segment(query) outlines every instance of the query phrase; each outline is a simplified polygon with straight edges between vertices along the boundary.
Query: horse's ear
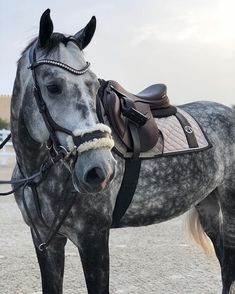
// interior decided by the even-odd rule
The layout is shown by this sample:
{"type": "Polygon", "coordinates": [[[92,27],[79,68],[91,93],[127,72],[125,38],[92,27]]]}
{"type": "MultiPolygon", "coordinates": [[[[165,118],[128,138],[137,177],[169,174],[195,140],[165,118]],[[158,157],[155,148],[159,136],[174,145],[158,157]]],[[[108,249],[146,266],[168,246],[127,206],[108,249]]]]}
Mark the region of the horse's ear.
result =
{"type": "Polygon", "coordinates": [[[47,9],[42,15],[40,21],[39,37],[38,41],[39,43],[39,47],[43,48],[44,47],[46,46],[49,41],[51,36],[53,32],[53,23],[50,17],[50,9],[47,9]]]}
{"type": "Polygon", "coordinates": [[[74,37],[77,41],[81,50],[83,50],[90,42],[94,34],[96,27],[96,19],[94,15],[89,22],[86,26],[86,27],[81,30],[74,35],[74,37]]]}

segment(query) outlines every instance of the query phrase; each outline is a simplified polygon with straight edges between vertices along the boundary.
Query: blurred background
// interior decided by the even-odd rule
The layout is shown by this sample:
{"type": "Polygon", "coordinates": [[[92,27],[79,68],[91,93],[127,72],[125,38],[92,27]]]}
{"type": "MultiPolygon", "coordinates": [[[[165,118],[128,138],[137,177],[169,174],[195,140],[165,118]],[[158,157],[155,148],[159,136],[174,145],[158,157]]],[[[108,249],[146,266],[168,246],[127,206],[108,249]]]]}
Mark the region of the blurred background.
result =
{"type": "MultiPolygon", "coordinates": [[[[46,9],[50,8],[55,31],[69,34],[73,34],[86,25],[93,14],[97,17],[97,30],[91,43],[85,50],[86,59],[91,62],[91,68],[100,78],[116,80],[131,92],[138,92],[153,83],[165,83],[168,88],[168,95],[172,104],[177,105],[197,100],[211,100],[231,106],[235,104],[235,4],[234,0],[109,0],[43,0],[37,1],[27,0],[21,1],[9,0],[0,2],[0,143],[9,134],[10,101],[16,69],[16,64],[22,51],[30,40],[38,34],[40,16],[46,9]]],[[[139,229],[128,229],[112,232],[111,239],[111,258],[112,262],[111,283],[112,293],[157,293],[168,293],[197,294],[220,293],[221,285],[218,264],[211,266],[203,255],[189,243],[185,241],[179,230],[182,223],[182,217],[160,225],[139,229]]],[[[4,244],[0,251],[0,293],[19,293],[41,294],[39,272],[28,228],[23,222],[13,198],[1,198],[0,220],[1,226],[0,244],[4,244]]],[[[80,265],[75,248],[69,244],[66,255],[67,267],[65,281],[66,293],[77,293],[78,287],[81,293],[86,293],[80,265]]],[[[11,141],[0,153],[0,179],[9,179],[15,160],[11,141]]],[[[0,187],[0,191],[6,191],[9,187],[0,187]]]]}

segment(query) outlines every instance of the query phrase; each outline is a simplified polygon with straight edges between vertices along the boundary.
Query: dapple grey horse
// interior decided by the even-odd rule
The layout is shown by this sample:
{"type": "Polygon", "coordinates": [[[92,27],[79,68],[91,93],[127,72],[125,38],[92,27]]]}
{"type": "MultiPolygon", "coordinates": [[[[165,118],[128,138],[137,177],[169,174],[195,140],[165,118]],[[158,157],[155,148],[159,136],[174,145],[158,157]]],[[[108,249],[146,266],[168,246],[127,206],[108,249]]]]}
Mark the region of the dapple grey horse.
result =
{"type": "MultiPolygon", "coordinates": [[[[64,265],[64,248],[68,237],[77,247],[82,261],[88,293],[93,294],[109,293],[109,233],[112,221],[112,214],[124,171],[124,160],[112,153],[111,144],[90,148],[79,154],[73,164],[69,165],[63,160],[56,162],[46,174],[37,188],[37,201],[30,186],[21,187],[14,195],[25,221],[31,227],[32,235],[41,271],[43,294],[62,294],[64,265]],[[75,200],[62,225],[46,250],[40,250],[38,237],[33,227],[36,227],[43,241],[47,238],[48,230],[52,224],[60,202],[64,205],[63,211],[75,194],[75,200]],[[40,209],[41,218],[37,217],[40,209]]],[[[192,208],[196,208],[198,218],[204,230],[213,243],[217,257],[221,266],[223,287],[222,294],[228,294],[235,279],[235,127],[235,119],[234,110],[220,104],[209,102],[193,102],[179,107],[188,112],[200,123],[213,147],[201,152],[149,159],[142,162],[138,184],[132,202],[120,223],[119,227],[142,226],[159,223],[180,215],[192,208]]],[[[82,51],[89,43],[95,31],[96,21],[94,16],[86,27],[71,37],[58,33],[53,33],[53,24],[50,17],[50,11],[46,10],[41,18],[39,36],[26,47],[19,60],[11,104],[11,132],[17,160],[12,179],[17,180],[30,176],[40,169],[42,162],[50,159],[51,154],[47,147],[50,132],[37,103],[35,88],[35,77],[50,116],[61,128],[54,131],[61,148],[67,149],[69,135],[62,128],[76,133],[99,131],[102,126],[98,121],[95,103],[99,83],[97,77],[89,68],[82,51]],[[34,60],[58,60],[60,67],[46,62],[32,66],[32,48],[34,48],[34,60]]]]}

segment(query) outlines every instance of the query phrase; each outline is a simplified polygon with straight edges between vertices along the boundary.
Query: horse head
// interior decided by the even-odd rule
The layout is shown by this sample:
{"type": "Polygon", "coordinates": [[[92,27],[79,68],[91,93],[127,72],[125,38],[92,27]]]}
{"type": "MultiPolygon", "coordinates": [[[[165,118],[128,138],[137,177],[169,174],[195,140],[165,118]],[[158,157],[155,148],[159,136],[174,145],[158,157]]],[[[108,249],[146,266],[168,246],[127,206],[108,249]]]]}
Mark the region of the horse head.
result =
{"type": "Polygon", "coordinates": [[[89,63],[84,59],[83,49],[88,45],[92,38],[96,27],[96,20],[93,16],[89,23],[81,30],[71,37],[60,33],[53,33],[53,23],[50,17],[49,9],[42,14],[40,22],[39,36],[26,48],[20,61],[22,73],[21,79],[25,85],[24,105],[22,109],[24,120],[30,137],[44,147],[50,142],[54,152],[64,151],[69,159],[65,163],[71,172],[75,188],[80,192],[96,193],[107,188],[114,175],[116,163],[112,155],[111,150],[113,143],[109,127],[99,123],[96,113],[96,96],[99,86],[99,82],[96,76],[89,68],[89,63]]]}

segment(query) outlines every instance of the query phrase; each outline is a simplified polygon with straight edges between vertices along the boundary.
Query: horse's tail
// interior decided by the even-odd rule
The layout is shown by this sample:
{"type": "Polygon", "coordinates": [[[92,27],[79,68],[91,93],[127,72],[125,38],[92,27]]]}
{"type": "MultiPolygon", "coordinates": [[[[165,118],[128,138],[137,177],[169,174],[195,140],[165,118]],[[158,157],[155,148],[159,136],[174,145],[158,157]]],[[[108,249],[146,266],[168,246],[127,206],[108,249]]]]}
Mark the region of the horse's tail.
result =
{"type": "Polygon", "coordinates": [[[210,256],[214,254],[214,248],[212,243],[210,239],[205,232],[201,224],[197,210],[194,208],[188,213],[187,220],[187,225],[189,234],[196,243],[203,249],[207,256],[210,256]]]}

